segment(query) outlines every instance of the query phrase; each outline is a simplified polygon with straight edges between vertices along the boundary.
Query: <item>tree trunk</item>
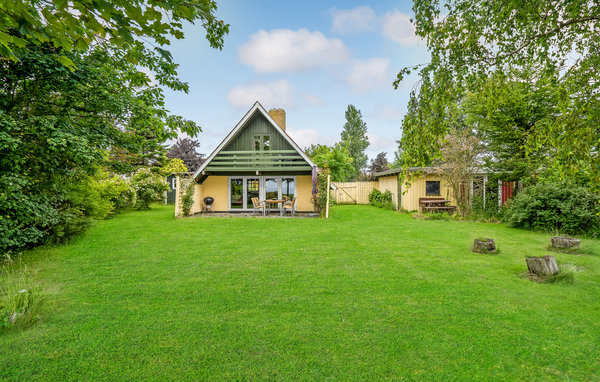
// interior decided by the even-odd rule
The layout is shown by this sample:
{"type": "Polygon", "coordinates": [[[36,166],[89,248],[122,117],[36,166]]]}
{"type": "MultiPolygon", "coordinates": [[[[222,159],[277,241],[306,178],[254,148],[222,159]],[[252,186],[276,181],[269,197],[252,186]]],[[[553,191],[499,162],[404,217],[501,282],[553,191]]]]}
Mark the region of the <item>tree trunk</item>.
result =
{"type": "Polygon", "coordinates": [[[529,272],[541,276],[546,276],[555,274],[559,272],[559,269],[556,260],[554,256],[546,256],[542,257],[530,257],[526,258],[526,260],[529,272]]]}
{"type": "Polygon", "coordinates": [[[551,240],[551,244],[553,248],[562,249],[574,249],[579,248],[581,240],[576,238],[566,237],[552,237],[551,240]]]}
{"type": "Polygon", "coordinates": [[[495,242],[493,239],[486,239],[476,239],[475,238],[474,243],[472,248],[473,252],[482,253],[496,253],[496,249],[495,242]]]}

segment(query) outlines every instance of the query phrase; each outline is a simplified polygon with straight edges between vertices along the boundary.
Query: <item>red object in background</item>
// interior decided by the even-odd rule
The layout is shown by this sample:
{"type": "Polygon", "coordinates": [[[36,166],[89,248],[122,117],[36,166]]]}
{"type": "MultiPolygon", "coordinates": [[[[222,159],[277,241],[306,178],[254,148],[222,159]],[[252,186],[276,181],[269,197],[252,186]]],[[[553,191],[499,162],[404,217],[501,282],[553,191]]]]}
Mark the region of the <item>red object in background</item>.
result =
{"type": "Polygon", "coordinates": [[[502,181],[501,188],[501,203],[503,206],[506,202],[506,201],[513,197],[515,182],[508,182],[502,181]]]}

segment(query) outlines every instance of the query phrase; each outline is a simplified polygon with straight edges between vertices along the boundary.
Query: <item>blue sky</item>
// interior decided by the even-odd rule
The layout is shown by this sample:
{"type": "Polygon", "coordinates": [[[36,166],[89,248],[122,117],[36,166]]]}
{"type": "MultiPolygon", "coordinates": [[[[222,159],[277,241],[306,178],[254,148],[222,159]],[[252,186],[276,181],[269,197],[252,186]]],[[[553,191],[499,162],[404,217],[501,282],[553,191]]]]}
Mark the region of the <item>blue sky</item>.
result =
{"type": "Polygon", "coordinates": [[[392,160],[397,140],[401,135],[401,119],[405,112],[409,94],[417,79],[413,77],[405,80],[398,90],[394,90],[392,84],[396,74],[402,67],[427,61],[428,57],[424,42],[418,39],[410,22],[412,2],[380,1],[375,4],[351,1],[290,1],[219,1],[218,17],[231,25],[222,51],[211,49],[204,37],[204,31],[200,26],[188,25],[185,29],[185,39],[174,42],[170,48],[176,62],[180,64],[179,73],[182,79],[190,84],[190,94],[166,91],[167,109],[201,125],[204,131],[196,138],[201,142],[200,152],[209,154],[258,99],[266,109],[285,108],[287,116],[287,131],[302,148],[312,143],[332,144],[338,140],[345,120],[344,114],[349,103],[361,110],[372,143],[366,151],[371,159],[380,151],[388,152],[388,160],[392,160]]]}

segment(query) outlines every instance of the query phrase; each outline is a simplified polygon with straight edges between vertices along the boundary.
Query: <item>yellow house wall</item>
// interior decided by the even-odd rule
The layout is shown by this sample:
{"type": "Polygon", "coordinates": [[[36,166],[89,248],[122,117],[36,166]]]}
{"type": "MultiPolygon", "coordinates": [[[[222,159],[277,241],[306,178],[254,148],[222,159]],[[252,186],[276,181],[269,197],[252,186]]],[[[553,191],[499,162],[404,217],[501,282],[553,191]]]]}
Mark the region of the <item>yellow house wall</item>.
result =
{"type": "Polygon", "coordinates": [[[313,211],[314,207],[311,201],[312,193],[312,176],[308,175],[299,175],[296,177],[297,185],[297,202],[296,211],[313,211]]]}
{"type": "MultiPolygon", "coordinates": [[[[208,176],[202,185],[195,185],[194,204],[192,209],[192,213],[196,213],[201,212],[204,206],[203,201],[204,197],[210,196],[215,199],[213,206],[213,211],[228,211],[228,176],[208,176]]],[[[312,191],[312,177],[309,175],[296,176],[297,186],[297,202],[296,211],[314,211],[311,201],[312,191]]]]}
{"type": "Polygon", "coordinates": [[[192,208],[192,213],[197,213],[202,211],[203,205],[202,201],[204,197],[203,194],[203,185],[195,184],[194,204],[192,208]]]}
{"type": "Polygon", "coordinates": [[[419,204],[419,198],[432,197],[430,198],[438,197],[442,197],[451,201],[451,204],[456,205],[456,201],[446,183],[439,175],[431,174],[410,180],[410,185],[408,181],[402,185],[402,192],[406,192],[401,195],[401,204],[402,208],[410,211],[415,210],[421,211],[419,204]],[[440,181],[440,196],[426,195],[426,181],[440,181]]]}
{"type": "Polygon", "coordinates": [[[195,202],[194,207],[196,212],[202,211],[204,198],[210,196],[214,198],[215,200],[212,207],[214,211],[228,211],[228,176],[210,176],[205,179],[202,185],[196,185],[195,202]]]}
{"type": "Polygon", "coordinates": [[[398,176],[396,175],[381,177],[378,180],[378,185],[377,187],[379,191],[384,192],[389,190],[392,194],[392,199],[395,209],[398,209],[398,176]]]}

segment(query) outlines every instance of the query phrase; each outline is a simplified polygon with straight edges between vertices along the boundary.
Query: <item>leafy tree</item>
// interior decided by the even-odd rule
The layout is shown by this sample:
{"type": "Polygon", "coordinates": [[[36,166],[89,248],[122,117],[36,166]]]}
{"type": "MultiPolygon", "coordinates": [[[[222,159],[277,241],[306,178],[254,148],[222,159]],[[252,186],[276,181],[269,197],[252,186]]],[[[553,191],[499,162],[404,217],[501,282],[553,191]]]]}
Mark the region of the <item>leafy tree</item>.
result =
{"type": "Polygon", "coordinates": [[[188,91],[188,85],[177,78],[177,66],[163,47],[169,44],[171,38],[182,39],[183,21],[199,21],[207,33],[206,38],[212,47],[221,49],[228,26],[214,16],[217,4],[211,0],[196,0],[184,3],[174,0],[142,2],[138,0],[102,2],[51,0],[43,1],[0,2],[0,87],[4,96],[0,98],[0,252],[16,250],[44,241],[62,241],[86,227],[90,218],[102,215],[107,204],[98,203],[95,194],[108,199],[113,192],[96,192],[90,184],[97,182],[96,173],[103,164],[121,171],[131,171],[141,164],[162,165],[165,150],[162,144],[182,131],[194,137],[201,129],[193,122],[170,114],[164,107],[164,96],[161,87],[151,86],[149,76],[139,68],[146,68],[153,72],[159,84],[174,90],[188,91]]]}
{"type": "Polygon", "coordinates": [[[167,153],[167,157],[172,158],[177,158],[182,160],[187,168],[189,172],[195,172],[200,166],[204,160],[204,154],[199,154],[196,149],[200,146],[200,142],[187,137],[179,138],[177,141],[167,153]]]}
{"type": "Polygon", "coordinates": [[[487,80],[477,92],[468,93],[461,105],[460,111],[465,117],[466,122],[477,135],[485,146],[486,162],[488,167],[496,173],[501,174],[503,179],[522,179],[539,174],[544,160],[549,154],[541,147],[533,149],[529,144],[534,139],[536,130],[546,123],[552,123],[558,116],[557,106],[558,101],[556,80],[549,78],[537,80],[510,78],[501,74],[496,74],[487,80]]]}
{"type": "Polygon", "coordinates": [[[421,80],[419,87],[412,92],[403,126],[401,145],[406,160],[415,162],[409,164],[425,164],[439,152],[438,139],[446,134],[461,99],[467,90],[476,91],[484,80],[493,73],[532,70],[541,78],[557,76],[561,91],[557,105],[560,118],[536,126],[535,137],[529,144],[534,150],[543,146],[553,153],[547,166],[560,178],[569,178],[585,169],[596,188],[600,188],[600,167],[592,164],[598,162],[600,134],[597,128],[600,122],[600,83],[596,80],[597,68],[600,63],[600,35],[596,32],[600,25],[600,8],[595,3],[581,0],[571,1],[564,0],[497,3],[472,0],[453,0],[441,3],[435,0],[420,0],[414,2],[416,33],[426,39],[431,56],[430,63],[402,69],[394,83],[396,87],[405,76],[418,69],[421,80]]]}
{"type": "Polygon", "coordinates": [[[326,154],[330,152],[332,148],[326,145],[318,144],[311,144],[310,146],[305,148],[304,150],[305,152],[311,159],[321,154],[326,154]]]}
{"type": "Polygon", "coordinates": [[[314,145],[307,149],[307,153],[319,168],[324,169],[329,167],[332,181],[339,182],[348,181],[354,174],[353,160],[349,154],[348,148],[340,142],[331,147],[324,145],[314,145]]]}
{"type": "MultiPolygon", "coordinates": [[[[399,168],[404,166],[404,157],[403,152],[399,146],[398,151],[394,152],[394,160],[391,165],[390,167],[393,168],[399,168]]],[[[401,142],[399,141],[395,141],[399,144],[401,142]]]]}
{"type": "Polygon", "coordinates": [[[0,27],[0,56],[8,58],[16,62],[25,58],[30,44],[39,45],[50,45],[56,48],[56,59],[72,69],[77,68],[76,64],[67,53],[74,51],[83,52],[99,45],[109,46],[115,55],[131,64],[147,67],[158,74],[157,79],[163,84],[169,83],[170,87],[183,89],[188,86],[177,81],[170,53],[162,47],[170,44],[170,38],[180,39],[184,38],[183,23],[199,21],[206,31],[206,37],[211,47],[221,49],[223,45],[223,36],[229,32],[229,25],[214,16],[218,4],[213,0],[195,0],[183,2],[176,0],[151,1],[147,2],[139,0],[85,1],[50,0],[46,1],[25,0],[13,2],[9,1],[0,3],[1,18],[0,27]],[[147,46],[153,46],[152,51],[147,46]]]}
{"type": "Polygon", "coordinates": [[[66,239],[70,235],[81,231],[78,227],[86,227],[91,216],[84,204],[85,198],[77,197],[71,186],[76,183],[87,183],[87,176],[93,175],[101,164],[109,164],[113,161],[106,151],[112,147],[131,153],[139,153],[143,148],[144,136],[137,133],[152,127],[154,135],[164,140],[177,135],[179,129],[194,135],[200,128],[194,123],[169,114],[164,107],[163,94],[159,88],[150,87],[147,78],[139,75],[133,66],[117,59],[101,49],[83,55],[68,54],[78,67],[76,71],[68,70],[55,56],[53,47],[32,45],[19,62],[0,61],[0,87],[7,96],[0,98],[0,220],[0,250],[17,249],[40,242],[43,238],[57,236],[66,239]]]}
{"type": "Polygon", "coordinates": [[[376,157],[375,159],[371,160],[371,163],[369,168],[369,172],[372,174],[379,172],[385,171],[389,169],[389,164],[386,157],[386,153],[384,152],[380,152],[376,157]]]}
{"type": "Polygon", "coordinates": [[[369,143],[367,135],[367,128],[366,124],[362,119],[362,114],[355,106],[349,105],[345,113],[346,121],[342,132],[341,133],[341,142],[347,146],[350,157],[353,159],[353,172],[351,175],[351,179],[356,179],[360,174],[361,169],[365,168],[367,164],[368,158],[364,151],[368,147],[369,143]]]}
{"type": "Polygon", "coordinates": [[[188,170],[184,163],[181,159],[177,158],[173,158],[175,159],[169,159],[165,164],[165,165],[160,168],[160,173],[163,175],[167,176],[174,173],[185,172],[189,171],[188,170]]]}
{"type": "Polygon", "coordinates": [[[471,183],[475,181],[475,169],[479,167],[478,157],[481,153],[481,149],[480,141],[467,130],[465,129],[461,131],[449,134],[439,143],[442,151],[443,161],[440,165],[441,175],[447,183],[455,200],[456,200],[458,213],[464,217],[470,213],[471,203],[471,183]]]}

